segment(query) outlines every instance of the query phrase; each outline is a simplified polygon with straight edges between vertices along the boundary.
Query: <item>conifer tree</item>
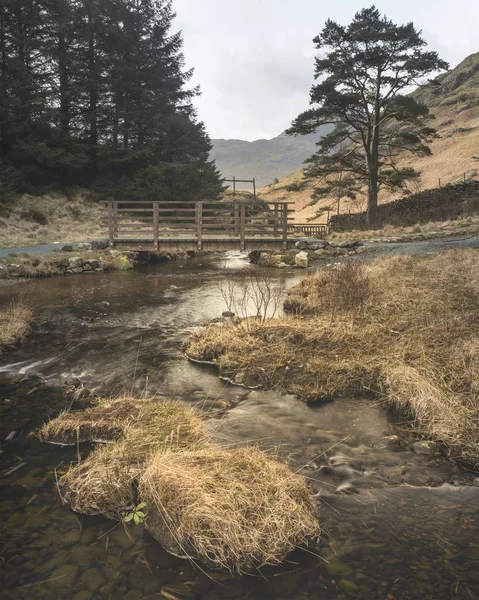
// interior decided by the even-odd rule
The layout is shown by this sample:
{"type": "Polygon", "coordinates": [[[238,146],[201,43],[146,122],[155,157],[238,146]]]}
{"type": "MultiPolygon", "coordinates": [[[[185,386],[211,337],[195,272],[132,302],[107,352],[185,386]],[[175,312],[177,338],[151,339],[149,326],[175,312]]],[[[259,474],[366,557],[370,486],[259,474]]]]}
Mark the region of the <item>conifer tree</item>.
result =
{"type": "Polygon", "coordinates": [[[425,42],[412,23],[396,25],[373,6],[357,13],[349,26],[343,26],[329,19],[319,35],[313,40],[317,50],[322,52],[315,58],[315,79],[321,80],[311,88],[310,99],[311,108],[297,117],[287,132],[291,135],[314,133],[321,125],[332,124],[335,129],[320,140],[316,154],[310,160],[310,173],[320,177],[336,176],[341,172],[357,184],[368,186],[367,224],[371,226],[375,224],[379,190],[383,187],[393,190],[404,189],[407,181],[419,176],[413,168],[399,168],[396,160],[399,152],[409,152],[416,155],[430,155],[428,144],[437,134],[429,124],[429,109],[404,93],[431,73],[449,67],[435,52],[424,50],[425,42]]]}

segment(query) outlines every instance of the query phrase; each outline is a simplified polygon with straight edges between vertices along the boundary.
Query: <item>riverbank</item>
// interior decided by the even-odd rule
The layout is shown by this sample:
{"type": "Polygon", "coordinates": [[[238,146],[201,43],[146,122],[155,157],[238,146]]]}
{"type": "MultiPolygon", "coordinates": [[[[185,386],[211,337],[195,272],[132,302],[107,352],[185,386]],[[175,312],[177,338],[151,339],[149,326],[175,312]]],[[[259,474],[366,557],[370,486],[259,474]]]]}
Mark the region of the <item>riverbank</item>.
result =
{"type": "Polygon", "coordinates": [[[18,196],[3,204],[0,203],[0,238],[3,247],[14,247],[38,244],[53,243],[63,240],[73,242],[105,236],[105,228],[101,221],[105,215],[104,206],[92,198],[92,194],[86,190],[74,190],[69,193],[52,193],[36,196],[25,194],[18,196]]]}
{"type": "Polygon", "coordinates": [[[372,230],[356,230],[341,232],[331,232],[328,236],[328,241],[340,243],[358,239],[370,242],[390,242],[394,243],[403,242],[409,242],[448,238],[460,236],[471,236],[479,234],[479,215],[470,215],[453,220],[431,222],[402,227],[395,227],[391,225],[387,225],[380,229],[372,230]]]}
{"type": "Polygon", "coordinates": [[[137,262],[137,253],[112,250],[87,250],[81,251],[77,249],[76,253],[72,251],[45,255],[11,254],[9,259],[0,259],[0,280],[39,278],[86,273],[92,273],[102,271],[132,269],[137,262]]]}
{"type": "Polygon", "coordinates": [[[21,302],[17,301],[12,301],[8,306],[0,308],[0,354],[8,347],[23,339],[29,330],[33,314],[32,310],[27,306],[21,302]]]}
{"type": "Polygon", "coordinates": [[[217,363],[221,375],[233,381],[291,393],[310,403],[322,403],[343,395],[366,394],[382,399],[413,418],[416,431],[431,440],[442,443],[446,453],[475,467],[479,467],[479,393],[477,387],[479,372],[479,339],[477,335],[479,323],[479,253],[477,249],[461,249],[424,257],[397,256],[379,259],[370,265],[348,264],[320,271],[305,278],[291,290],[285,303],[287,316],[262,322],[248,318],[239,324],[212,325],[193,333],[184,350],[190,358],[217,363]]]}

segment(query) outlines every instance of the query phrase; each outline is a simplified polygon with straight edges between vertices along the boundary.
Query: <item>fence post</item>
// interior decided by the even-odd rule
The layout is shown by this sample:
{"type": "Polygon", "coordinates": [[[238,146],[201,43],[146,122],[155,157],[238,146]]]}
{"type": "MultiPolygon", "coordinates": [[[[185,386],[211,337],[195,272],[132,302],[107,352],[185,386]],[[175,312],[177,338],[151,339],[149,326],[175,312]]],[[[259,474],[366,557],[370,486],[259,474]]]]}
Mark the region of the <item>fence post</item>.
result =
{"type": "Polygon", "coordinates": [[[154,244],[154,248],[157,252],[159,249],[159,203],[154,201],[153,206],[153,230],[154,244]]]}
{"type": "Polygon", "coordinates": [[[237,195],[236,194],[236,183],[235,176],[233,176],[233,196],[237,195]]]}
{"type": "Polygon", "coordinates": [[[241,202],[240,209],[240,249],[243,250],[245,249],[245,241],[246,219],[246,204],[241,202]]]}
{"type": "Polygon", "coordinates": [[[197,247],[198,251],[202,250],[202,233],[203,205],[203,201],[199,201],[195,203],[196,214],[197,236],[197,247]]]}
{"type": "Polygon", "coordinates": [[[112,248],[114,247],[114,224],[113,209],[113,205],[112,201],[107,203],[108,215],[109,237],[109,247],[112,248]]]}
{"type": "Polygon", "coordinates": [[[254,199],[256,202],[256,186],[255,177],[253,177],[253,185],[254,199]]]}
{"type": "Polygon", "coordinates": [[[283,224],[282,222],[283,228],[283,250],[287,250],[287,246],[288,224],[288,204],[286,203],[282,203],[283,219],[283,224]]]}
{"type": "Polygon", "coordinates": [[[279,234],[278,228],[279,216],[278,203],[275,203],[274,208],[274,237],[277,237],[279,234]]]}

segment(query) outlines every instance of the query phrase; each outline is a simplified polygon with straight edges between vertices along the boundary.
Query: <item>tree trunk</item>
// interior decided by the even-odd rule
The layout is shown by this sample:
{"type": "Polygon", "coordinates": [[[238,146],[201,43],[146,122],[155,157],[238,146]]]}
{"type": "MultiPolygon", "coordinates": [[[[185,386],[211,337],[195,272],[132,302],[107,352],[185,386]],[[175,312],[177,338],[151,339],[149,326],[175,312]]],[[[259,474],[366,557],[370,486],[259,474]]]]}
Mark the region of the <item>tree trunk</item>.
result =
{"type": "Polygon", "coordinates": [[[95,37],[93,11],[93,5],[92,0],[88,0],[87,7],[88,31],[88,71],[89,103],[88,113],[89,129],[90,159],[90,165],[93,175],[96,171],[97,165],[97,145],[98,141],[97,118],[97,105],[98,99],[96,66],[95,37]]]}
{"type": "MultiPolygon", "coordinates": [[[[378,191],[379,152],[379,126],[376,124],[374,128],[371,151],[368,163],[369,174],[368,193],[368,201],[366,219],[366,225],[368,228],[372,228],[376,225],[377,221],[378,191]]],[[[377,124],[379,120],[379,112],[377,109],[376,122],[377,124]]]]}
{"type": "Polygon", "coordinates": [[[66,43],[64,27],[65,27],[65,23],[64,18],[60,17],[58,36],[58,67],[59,81],[60,103],[60,115],[59,119],[60,123],[60,129],[63,135],[69,136],[70,111],[69,88],[69,80],[66,62],[66,43]]]}

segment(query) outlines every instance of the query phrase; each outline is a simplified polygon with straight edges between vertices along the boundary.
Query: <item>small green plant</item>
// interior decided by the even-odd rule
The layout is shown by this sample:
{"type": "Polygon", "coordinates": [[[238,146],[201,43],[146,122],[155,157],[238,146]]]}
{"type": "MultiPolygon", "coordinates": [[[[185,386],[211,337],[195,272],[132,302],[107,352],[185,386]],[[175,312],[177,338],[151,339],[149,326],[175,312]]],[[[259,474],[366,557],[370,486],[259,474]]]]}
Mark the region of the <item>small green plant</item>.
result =
{"type": "Polygon", "coordinates": [[[415,233],[420,233],[422,230],[421,225],[418,223],[414,226],[413,231],[415,233]]]}
{"type": "Polygon", "coordinates": [[[141,509],[147,508],[147,503],[143,502],[139,504],[129,513],[123,519],[125,523],[132,521],[137,525],[142,524],[145,516],[145,512],[141,509]]]}

